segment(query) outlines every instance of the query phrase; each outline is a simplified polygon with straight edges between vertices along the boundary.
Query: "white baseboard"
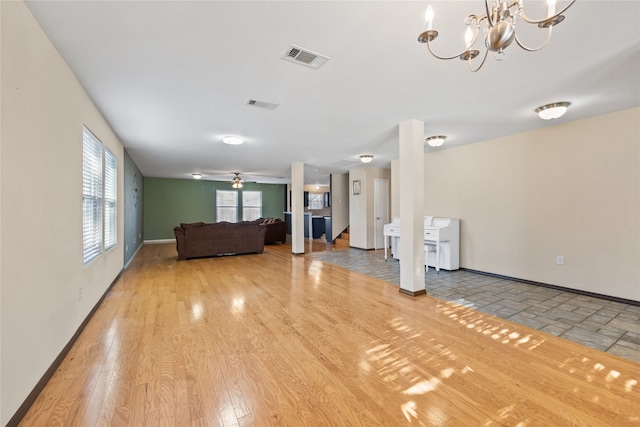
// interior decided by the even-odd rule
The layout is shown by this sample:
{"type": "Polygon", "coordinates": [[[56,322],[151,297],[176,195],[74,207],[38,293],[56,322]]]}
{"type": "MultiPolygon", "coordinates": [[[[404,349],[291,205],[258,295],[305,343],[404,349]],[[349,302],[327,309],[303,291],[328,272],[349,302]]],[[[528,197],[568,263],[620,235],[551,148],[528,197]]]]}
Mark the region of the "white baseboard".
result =
{"type": "Polygon", "coordinates": [[[148,240],[144,240],[143,244],[157,244],[170,243],[174,243],[176,242],[175,238],[173,239],[166,239],[148,240]]]}

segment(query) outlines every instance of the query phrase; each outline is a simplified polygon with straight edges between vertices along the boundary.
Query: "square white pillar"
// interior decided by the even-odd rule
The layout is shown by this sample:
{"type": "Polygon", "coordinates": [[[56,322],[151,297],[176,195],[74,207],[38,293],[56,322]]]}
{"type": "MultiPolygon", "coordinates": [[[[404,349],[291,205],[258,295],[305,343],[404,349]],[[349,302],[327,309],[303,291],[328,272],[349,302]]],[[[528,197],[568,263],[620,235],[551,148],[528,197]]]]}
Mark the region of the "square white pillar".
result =
{"type": "Polygon", "coordinates": [[[424,255],[424,147],[423,143],[424,133],[424,122],[413,119],[400,123],[399,128],[399,186],[400,226],[401,226],[399,247],[400,263],[400,292],[408,295],[415,296],[426,294],[425,286],[424,255]]]}
{"type": "Polygon", "coordinates": [[[303,199],[304,193],[304,163],[300,162],[295,162],[291,164],[291,200],[292,252],[294,254],[304,254],[304,203],[303,199]]]}

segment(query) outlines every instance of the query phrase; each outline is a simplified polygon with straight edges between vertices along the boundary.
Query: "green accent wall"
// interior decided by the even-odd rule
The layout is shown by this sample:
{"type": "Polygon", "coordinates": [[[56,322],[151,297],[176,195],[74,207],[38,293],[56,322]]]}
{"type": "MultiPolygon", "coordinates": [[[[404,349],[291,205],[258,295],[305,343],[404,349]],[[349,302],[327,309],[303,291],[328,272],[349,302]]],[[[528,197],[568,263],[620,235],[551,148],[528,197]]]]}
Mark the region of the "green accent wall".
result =
{"type": "Polygon", "coordinates": [[[125,267],[127,266],[136,252],[143,242],[143,201],[144,197],[143,192],[143,176],[141,172],[126,150],[124,150],[124,243],[125,247],[124,254],[124,261],[125,267]]]}
{"type": "MultiPolygon", "coordinates": [[[[152,178],[144,177],[144,240],[174,239],[173,229],[181,223],[200,222],[216,222],[216,190],[232,190],[230,182],[182,179],[152,178]]],[[[243,188],[236,191],[262,191],[263,217],[275,217],[284,219],[285,196],[286,184],[269,184],[245,183],[243,188]]],[[[239,195],[240,205],[243,197],[239,195]]]]}

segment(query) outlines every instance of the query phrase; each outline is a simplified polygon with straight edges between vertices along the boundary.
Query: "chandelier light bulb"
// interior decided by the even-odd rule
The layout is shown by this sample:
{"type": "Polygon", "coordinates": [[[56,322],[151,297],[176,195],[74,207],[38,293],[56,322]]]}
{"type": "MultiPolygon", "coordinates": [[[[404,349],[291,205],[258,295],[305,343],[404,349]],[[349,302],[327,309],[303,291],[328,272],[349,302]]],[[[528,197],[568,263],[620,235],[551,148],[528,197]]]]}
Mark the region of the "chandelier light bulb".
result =
{"type": "Polygon", "coordinates": [[[434,14],[433,8],[429,5],[426,10],[425,13],[425,18],[427,29],[427,30],[431,30],[432,29],[434,14]]]}
{"type": "Polygon", "coordinates": [[[465,41],[466,49],[468,49],[471,47],[471,43],[473,38],[473,31],[470,29],[472,28],[468,26],[465,32],[465,41]]]}

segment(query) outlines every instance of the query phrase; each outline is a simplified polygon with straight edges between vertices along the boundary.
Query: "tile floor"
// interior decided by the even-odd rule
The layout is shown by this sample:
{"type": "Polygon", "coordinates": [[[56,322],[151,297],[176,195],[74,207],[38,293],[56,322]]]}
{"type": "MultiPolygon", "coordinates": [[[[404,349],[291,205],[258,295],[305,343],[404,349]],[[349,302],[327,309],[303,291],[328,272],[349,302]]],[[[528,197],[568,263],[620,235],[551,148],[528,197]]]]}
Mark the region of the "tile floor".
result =
{"type": "MultiPolygon", "coordinates": [[[[431,267],[425,278],[425,287],[429,295],[459,304],[591,347],[640,363],[640,306],[633,305],[512,281],[460,270],[451,272],[442,270],[438,273],[431,267]]],[[[399,285],[399,262],[391,259],[385,263],[383,251],[367,251],[355,249],[308,254],[317,259],[385,280],[399,285]]]]}

